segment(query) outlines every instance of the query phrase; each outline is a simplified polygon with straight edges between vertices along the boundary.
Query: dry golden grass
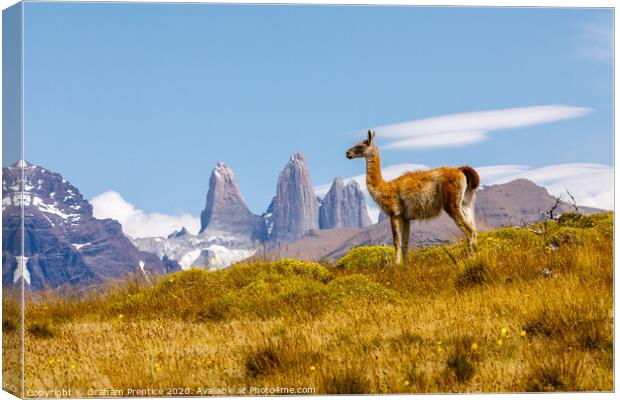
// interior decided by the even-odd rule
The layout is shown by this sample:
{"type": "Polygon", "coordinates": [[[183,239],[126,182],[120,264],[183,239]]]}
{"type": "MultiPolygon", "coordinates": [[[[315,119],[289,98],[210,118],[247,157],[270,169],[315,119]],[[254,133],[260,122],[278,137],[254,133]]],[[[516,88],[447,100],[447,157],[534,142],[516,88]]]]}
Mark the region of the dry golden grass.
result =
{"type": "MultiPolygon", "coordinates": [[[[507,228],[481,235],[476,257],[467,259],[463,243],[415,251],[411,256],[412,266],[405,270],[390,263],[392,249],[385,247],[356,248],[333,266],[287,260],[274,263],[240,264],[226,271],[209,272],[194,270],[164,277],[152,286],[130,283],[96,296],[64,299],[48,295],[42,299],[31,299],[26,306],[26,390],[79,389],[83,395],[101,395],[88,389],[128,389],[183,388],[189,392],[174,392],[170,394],[210,394],[214,388],[314,388],[314,393],[404,393],[560,391],[613,391],[613,240],[612,213],[586,217],[567,215],[558,223],[551,222],[531,228],[541,234],[525,229],[507,228]]],[[[4,347],[18,341],[19,329],[4,330],[4,347]]],[[[5,300],[5,320],[14,324],[15,312],[5,300]]]]}

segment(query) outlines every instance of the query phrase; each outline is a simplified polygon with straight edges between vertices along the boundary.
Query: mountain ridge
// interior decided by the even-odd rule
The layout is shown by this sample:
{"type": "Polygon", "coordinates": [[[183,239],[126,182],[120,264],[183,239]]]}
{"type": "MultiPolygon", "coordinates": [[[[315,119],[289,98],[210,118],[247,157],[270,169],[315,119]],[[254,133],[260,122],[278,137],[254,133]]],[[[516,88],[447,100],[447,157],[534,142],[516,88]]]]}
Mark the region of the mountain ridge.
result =
{"type": "Polygon", "coordinates": [[[3,210],[2,226],[3,230],[3,269],[2,276],[3,286],[11,286],[23,279],[28,288],[38,290],[48,287],[57,287],[67,284],[88,286],[98,284],[110,279],[119,279],[128,274],[139,273],[148,280],[150,275],[167,273],[176,270],[173,263],[165,263],[154,255],[137,250],[123,233],[120,223],[111,219],[100,220],[93,217],[91,204],[85,200],[79,191],[59,174],[25,161],[19,161],[11,166],[3,168],[2,206],[3,210]],[[23,255],[21,244],[21,209],[23,205],[24,242],[23,255]],[[23,193],[21,184],[23,171],[23,193]],[[23,270],[18,267],[23,263],[23,270]]]}
{"type": "MultiPolygon", "coordinates": [[[[315,195],[305,159],[300,153],[294,153],[279,175],[276,193],[266,211],[260,217],[250,211],[244,201],[233,171],[224,162],[218,162],[211,173],[204,209],[201,214],[201,232],[194,236],[183,227],[165,237],[131,238],[123,234],[121,225],[113,219],[98,220],[93,217],[91,204],[59,174],[25,162],[3,169],[3,286],[9,286],[23,279],[34,289],[59,286],[63,284],[95,285],[109,279],[120,279],[129,272],[148,276],[197,266],[212,269],[222,268],[251,257],[297,257],[310,260],[337,259],[352,248],[370,244],[391,244],[392,237],[389,222],[383,218],[373,225],[369,220],[364,193],[355,181],[346,184],[337,176],[322,200],[315,195]],[[23,257],[19,251],[20,206],[24,203],[26,250],[23,257]],[[19,182],[23,164],[25,173],[23,197],[20,192],[19,182]],[[17,267],[21,261],[26,267],[21,276],[17,267]]],[[[484,186],[477,191],[476,220],[480,230],[539,222],[556,200],[544,188],[524,179],[518,179],[504,184],[484,186]]],[[[426,246],[454,241],[459,237],[459,230],[445,214],[431,221],[413,221],[411,246],[426,246]]],[[[573,209],[571,204],[560,202],[555,213],[561,213],[573,209]]],[[[578,207],[585,213],[601,211],[593,208],[578,207]]]]}

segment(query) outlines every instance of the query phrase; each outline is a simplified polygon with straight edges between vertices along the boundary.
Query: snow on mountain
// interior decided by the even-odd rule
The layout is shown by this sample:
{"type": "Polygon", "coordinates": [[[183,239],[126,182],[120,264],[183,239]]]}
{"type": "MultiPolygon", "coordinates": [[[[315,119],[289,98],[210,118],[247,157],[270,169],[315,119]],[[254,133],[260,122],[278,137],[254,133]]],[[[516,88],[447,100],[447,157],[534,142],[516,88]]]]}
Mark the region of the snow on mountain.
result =
{"type": "Polygon", "coordinates": [[[203,257],[209,257],[209,264],[211,269],[219,269],[227,267],[234,263],[250,257],[256,253],[256,249],[230,249],[224,246],[218,245],[211,245],[200,255],[203,257]]]}
{"type": "Polygon", "coordinates": [[[169,269],[154,255],[142,252],[135,248],[123,234],[119,222],[108,219],[100,220],[93,217],[91,204],[83,198],[79,191],[59,174],[24,161],[20,161],[3,169],[2,195],[3,263],[3,286],[10,286],[18,283],[22,277],[29,288],[36,290],[68,284],[85,286],[98,284],[110,279],[119,279],[140,269],[138,265],[140,261],[144,263],[143,270],[145,274],[166,273],[169,269]],[[23,237],[19,228],[24,225],[23,237]]]}
{"type": "Polygon", "coordinates": [[[153,253],[162,259],[166,257],[179,263],[180,267],[185,270],[194,267],[209,269],[218,269],[226,267],[251,256],[256,252],[256,244],[244,238],[225,232],[213,232],[207,231],[197,235],[185,234],[180,236],[172,235],[166,238],[161,237],[153,238],[136,238],[132,240],[136,247],[143,251],[153,253]]]}

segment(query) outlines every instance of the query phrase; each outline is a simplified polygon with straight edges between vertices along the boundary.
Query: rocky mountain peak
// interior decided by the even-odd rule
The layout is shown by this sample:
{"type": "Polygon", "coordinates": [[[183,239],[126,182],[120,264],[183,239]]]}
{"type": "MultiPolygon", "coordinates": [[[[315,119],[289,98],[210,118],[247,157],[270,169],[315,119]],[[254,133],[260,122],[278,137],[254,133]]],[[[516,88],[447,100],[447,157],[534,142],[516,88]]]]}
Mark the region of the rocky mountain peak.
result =
{"type": "Polygon", "coordinates": [[[222,161],[218,161],[213,171],[213,174],[218,178],[229,179],[233,181],[236,179],[234,174],[232,170],[222,161]]]}
{"type": "Polygon", "coordinates": [[[280,242],[288,242],[299,238],[312,229],[318,229],[318,205],[304,156],[300,153],[294,153],[290,158],[283,171],[279,174],[276,193],[273,203],[272,212],[270,216],[270,240],[280,242]]]}
{"type": "Polygon", "coordinates": [[[78,189],[65,180],[62,176],[47,169],[30,163],[21,159],[9,167],[3,169],[3,210],[11,206],[21,206],[28,207],[33,206],[45,213],[56,223],[61,225],[74,223],[79,220],[82,215],[92,218],[92,206],[83,197],[78,189]],[[20,183],[23,172],[23,194],[20,183]]]}
{"type": "Polygon", "coordinates": [[[306,161],[304,156],[300,153],[294,153],[290,156],[289,161],[289,163],[298,164],[304,166],[306,165],[306,161]]]}
{"type": "Polygon", "coordinates": [[[98,284],[108,279],[119,279],[130,273],[138,273],[148,278],[149,273],[167,273],[167,267],[153,254],[141,252],[125,237],[118,222],[110,219],[100,220],[93,217],[91,204],[82,197],[78,189],[68,182],[59,174],[25,161],[21,161],[3,169],[2,227],[3,231],[3,269],[2,276],[3,286],[10,286],[23,279],[29,288],[36,290],[48,287],[56,287],[67,284],[78,285],[98,284]],[[24,227],[23,250],[21,228],[22,222],[24,227]]]}
{"type": "Polygon", "coordinates": [[[182,227],[181,229],[170,234],[167,238],[169,239],[174,238],[178,238],[183,237],[189,235],[189,233],[185,227],[182,227]]]}
{"type": "MultiPolygon", "coordinates": [[[[352,189],[350,190],[359,191],[361,192],[361,188],[357,181],[353,179],[346,183],[348,184],[346,185],[352,189]]],[[[341,179],[340,177],[336,177],[335,179],[341,179]]]]}
{"type": "Polygon", "coordinates": [[[220,161],[216,165],[211,174],[209,182],[209,188],[207,194],[205,207],[201,214],[201,225],[200,234],[206,231],[215,232],[222,232],[236,234],[249,237],[254,235],[262,221],[259,216],[253,214],[248,208],[242,196],[236,180],[235,173],[224,162],[220,161]]]}
{"type": "Polygon", "coordinates": [[[345,185],[344,181],[340,177],[336,177],[321,204],[319,211],[319,224],[321,229],[344,228],[361,228],[369,225],[372,223],[369,217],[364,194],[356,181],[352,180],[345,185]]]}

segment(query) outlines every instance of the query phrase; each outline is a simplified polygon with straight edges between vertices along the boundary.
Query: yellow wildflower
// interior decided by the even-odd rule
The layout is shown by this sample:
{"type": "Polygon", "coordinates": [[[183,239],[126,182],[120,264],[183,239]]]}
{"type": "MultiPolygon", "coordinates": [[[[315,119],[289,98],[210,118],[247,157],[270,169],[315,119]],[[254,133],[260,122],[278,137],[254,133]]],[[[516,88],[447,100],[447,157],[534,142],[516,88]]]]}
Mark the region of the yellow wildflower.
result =
{"type": "Polygon", "coordinates": [[[498,339],[500,340],[497,340],[497,344],[501,346],[503,344],[503,340],[502,339],[498,339]]]}
{"type": "Polygon", "coordinates": [[[76,365],[75,364],[71,364],[70,367],[71,369],[75,369],[76,367],[76,365]]]}
{"type": "Polygon", "coordinates": [[[524,337],[526,336],[526,332],[525,330],[521,330],[520,334],[523,338],[524,337]]]}
{"type": "Polygon", "coordinates": [[[501,332],[503,335],[507,335],[506,334],[508,331],[509,330],[505,327],[503,327],[501,328],[501,332]]]}
{"type": "Polygon", "coordinates": [[[124,317],[124,315],[123,314],[119,314],[118,317],[118,319],[123,319],[124,317]]]}
{"type": "Polygon", "coordinates": [[[404,386],[407,386],[411,383],[409,381],[405,380],[404,382],[404,386]]]}
{"type": "Polygon", "coordinates": [[[476,351],[478,348],[478,344],[474,342],[471,346],[471,350],[474,351],[476,351]]]}
{"type": "Polygon", "coordinates": [[[316,369],[317,368],[313,365],[311,365],[310,368],[311,371],[315,371],[316,369]]]}

